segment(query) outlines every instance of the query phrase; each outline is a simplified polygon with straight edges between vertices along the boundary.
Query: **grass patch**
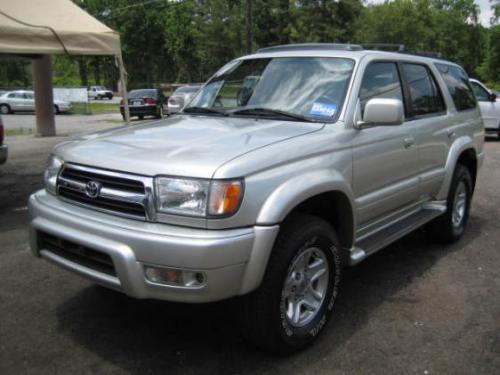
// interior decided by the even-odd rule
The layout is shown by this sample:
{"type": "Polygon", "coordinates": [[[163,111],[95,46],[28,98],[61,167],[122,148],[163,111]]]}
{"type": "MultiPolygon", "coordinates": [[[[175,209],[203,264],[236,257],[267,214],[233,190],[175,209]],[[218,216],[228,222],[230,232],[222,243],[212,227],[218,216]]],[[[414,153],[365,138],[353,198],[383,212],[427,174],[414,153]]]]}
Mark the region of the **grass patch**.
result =
{"type": "Polygon", "coordinates": [[[34,134],[34,129],[30,128],[26,128],[22,127],[23,128],[5,129],[5,135],[8,136],[30,135],[34,134]]]}
{"type": "Polygon", "coordinates": [[[119,113],[119,108],[120,108],[118,103],[100,102],[95,102],[94,101],[87,103],[72,103],[73,107],[72,112],[74,114],[88,114],[88,115],[104,113],[119,113]]]}

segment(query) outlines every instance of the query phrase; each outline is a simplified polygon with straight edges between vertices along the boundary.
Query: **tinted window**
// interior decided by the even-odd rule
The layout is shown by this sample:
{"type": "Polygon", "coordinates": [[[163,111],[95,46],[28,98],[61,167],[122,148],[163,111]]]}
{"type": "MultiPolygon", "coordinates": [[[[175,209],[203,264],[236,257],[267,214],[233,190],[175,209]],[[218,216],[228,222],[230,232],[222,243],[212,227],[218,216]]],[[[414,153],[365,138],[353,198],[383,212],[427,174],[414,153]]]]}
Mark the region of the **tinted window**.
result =
{"type": "Polygon", "coordinates": [[[445,110],[443,100],[440,92],[428,68],[423,65],[405,63],[403,66],[404,75],[409,89],[410,101],[410,110],[412,116],[416,116],[429,114],[443,111],[445,110]]]}
{"type": "Polygon", "coordinates": [[[129,98],[157,98],[157,90],[151,89],[145,89],[141,90],[134,90],[129,92],[128,95],[129,98]]]}
{"type": "Polygon", "coordinates": [[[436,64],[437,67],[453,99],[456,109],[459,111],[470,109],[476,107],[476,100],[466,73],[460,67],[443,64],[436,64]]]}
{"type": "Polygon", "coordinates": [[[361,105],[362,113],[367,101],[373,98],[386,98],[403,100],[403,96],[401,86],[398,70],[395,63],[381,62],[369,64],[365,71],[359,96],[361,105]]]}
{"type": "Polygon", "coordinates": [[[489,101],[490,96],[488,91],[486,90],[480,85],[474,82],[470,82],[471,85],[474,93],[478,101],[489,101]]]}

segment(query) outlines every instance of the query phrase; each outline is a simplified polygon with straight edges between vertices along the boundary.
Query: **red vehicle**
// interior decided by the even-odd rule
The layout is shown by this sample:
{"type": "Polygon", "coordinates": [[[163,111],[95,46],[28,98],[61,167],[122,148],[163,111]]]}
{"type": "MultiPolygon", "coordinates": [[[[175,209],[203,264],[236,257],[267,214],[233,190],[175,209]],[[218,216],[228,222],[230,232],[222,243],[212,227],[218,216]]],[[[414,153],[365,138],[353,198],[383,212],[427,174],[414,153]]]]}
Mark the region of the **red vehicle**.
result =
{"type": "Polygon", "coordinates": [[[2,118],[0,116],[0,164],[6,163],[8,151],[8,147],[7,146],[3,144],[4,138],[4,127],[2,118]]]}

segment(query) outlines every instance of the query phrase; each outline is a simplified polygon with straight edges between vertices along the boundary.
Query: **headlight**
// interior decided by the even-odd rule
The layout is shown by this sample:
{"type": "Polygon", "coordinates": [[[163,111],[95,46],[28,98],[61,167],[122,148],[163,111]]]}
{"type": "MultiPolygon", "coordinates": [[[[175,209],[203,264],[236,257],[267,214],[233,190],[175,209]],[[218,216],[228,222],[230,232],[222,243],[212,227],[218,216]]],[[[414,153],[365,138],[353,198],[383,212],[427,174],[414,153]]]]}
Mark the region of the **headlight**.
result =
{"type": "Polygon", "coordinates": [[[56,194],[56,190],[57,178],[60,170],[63,164],[63,160],[57,157],[58,156],[51,155],[49,159],[48,167],[45,171],[44,176],[45,186],[47,191],[52,194],[56,194]]]}
{"type": "Polygon", "coordinates": [[[214,181],[204,180],[161,177],[160,177],[156,179],[156,207],[159,212],[174,214],[203,217],[210,216],[225,216],[233,214],[237,211],[241,202],[243,190],[243,185],[241,180],[218,180],[214,181]]]}

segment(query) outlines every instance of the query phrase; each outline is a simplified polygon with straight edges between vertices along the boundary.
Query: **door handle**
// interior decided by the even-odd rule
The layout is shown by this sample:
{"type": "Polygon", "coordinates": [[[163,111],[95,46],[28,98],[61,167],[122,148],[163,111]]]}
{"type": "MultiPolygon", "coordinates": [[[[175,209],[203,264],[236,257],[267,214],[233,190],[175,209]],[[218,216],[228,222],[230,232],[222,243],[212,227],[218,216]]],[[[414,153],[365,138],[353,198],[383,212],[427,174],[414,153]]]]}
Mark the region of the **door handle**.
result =
{"type": "Polygon", "coordinates": [[[406,149],[414,147],[415,143],[415,139],[412,137],[407,137],[403,139],[404,146],[406,149]]]}

